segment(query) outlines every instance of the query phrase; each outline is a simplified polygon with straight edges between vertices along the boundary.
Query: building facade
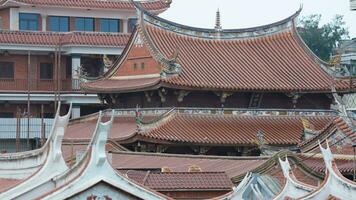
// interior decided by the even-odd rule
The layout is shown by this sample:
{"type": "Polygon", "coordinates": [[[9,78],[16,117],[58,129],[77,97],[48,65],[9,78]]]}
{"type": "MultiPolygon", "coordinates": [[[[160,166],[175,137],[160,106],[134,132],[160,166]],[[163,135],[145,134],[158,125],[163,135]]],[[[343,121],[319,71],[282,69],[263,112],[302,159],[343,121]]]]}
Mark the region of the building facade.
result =
{"type": "MultiPolygon", "coordinates": [[[[73,117],[78,117],[92,112],[91,104],[96,106],[99,102],[96,94],[81,92],[79,84],[79,74],[83,73],[90,77],[99,77],[122,52],[136,23],[136,12],[132,3],[124,1],[92,1],[88,2],[82,1],[57,1],[53,0],[47,1],[38,0],[34,1],[20,0],[14,1],[2,1],[0,5],[0,45],[1,49],[0,64],[0,99],[1,105],[0,117],[15,117],[18,108],[25,112],[27,108],[27,90],[31,93],[30,98],[31,102],[30,113],[32,117],[40,117],[41,105],[44,105],[44,112],[46,117],[52,117],[55,109],[53,104],[54,98],[54,93],[60,93],[60,99],[66,103],[74,103],[73,117]]],[[[148,1],[141,3],[144,7],[156,14],[161,13],[169,7],[170,2],[160,1],[148,1]]]]}

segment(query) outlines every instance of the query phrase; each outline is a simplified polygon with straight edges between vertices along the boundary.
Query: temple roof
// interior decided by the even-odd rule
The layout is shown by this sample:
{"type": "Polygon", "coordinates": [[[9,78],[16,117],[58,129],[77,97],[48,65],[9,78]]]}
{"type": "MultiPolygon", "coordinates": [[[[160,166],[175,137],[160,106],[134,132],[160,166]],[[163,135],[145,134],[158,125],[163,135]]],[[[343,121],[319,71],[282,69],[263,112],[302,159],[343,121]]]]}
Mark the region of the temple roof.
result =
{"type": "MultiPolygon", "coordinates": [[[[102,9],[128,10],[134,10],[135,8],[131,1],[123,0],[104,0],[106,1],[100,0],[3,0],[0,2],[2,6],[25,5],[32,6],[55,7],[81,8],[102,9]]],[[[148,10],[153,11],[163,11],[167,9],[170,5],[171,1],[169,0],[147,0],[141,2],[142,7],[148,10]]]]}
{"type": "Polygon", "coordinates": [[[199,166],[203,172],[225,172],[229,178],[232,178],[240,175],[252,170],[256,168],[267,161],[268,157],[260,156],[262,157],[233,157],[215,156],[193,155],[162,154],[152,153],[126,152],[112,152],[112,163],[113,167],[120,171],[123,170],[145,170],[145,171],[154,169],[169,168],[173,172],[187,172],[189,168],[193,165],[199,166]]]}
{"type": "Polygon", "coordinates": [[[66,33],[50,32],[38,32],[18,31],[14,31],[2,30],[0,33],[0,43],[3,44],[13,45],[17,44],[22,45],[32,45],[49,46],[60,45],[69,46],[73,45],[78,46],[97,46],[120,47],[124,47],[129,39],[129,34],[111,33],[87,32],[70,32],[66,33]]]}
{"type": "MultiPolygon", "coordinates": [[[[257,133],[261,130],[264,135],[264,144],[275,145],[296,145],[300,142],[303,131],[302,117],[298,116],[257,116],[206,114],[195,114],[181,113],[178,111],[174,111],[155,122],[142,125],[134,136],[130,138],[126,138],[120,142],[124,142],[138,140],[159,142],[164,143],[191,143],[211,145],[216,145],[220,144],[229,145],[258,145],[257,133]],[[288,131],[285,130],[288,126],[288,131]],[[201,127],[205,127],[203,130],[201,127]]],[[[316,116],[312,117],[306,117],[317,130],[321,129],[333,119],[329,116],[316,116]]]]}
{"type": "Polygon", "coordinates": [[[343,81],[335,81],[327,70],[326,64],[314,55],[301,39],[295,27],[295,21],[300,12],[300,10],[287,19],[267,25],[253,28],[220,30],[190,27],[172,22],[153,15],[139,8],[139,18],[137,28],[120,59],[113,68],[99,80],[82,84],[83,89],[90,91],[105,92],[111,91],[122,92],[129,90],[147,90],[147,80],[139,76],[132,75],[129,80],[122,77],[119,72],[132,48],[140,41],[143,48],[149,49],[150,54],[161,66],[160,81],[151,82],[151,88],[163,87],[189,89],[237,91],[271,91],[328,92],[334,83],[338,89],[344,90],[349,85],[343,81]],[[132,82],[136,83],[129,87],[130,83],[123,83],[123,79],[132,82]],[[118,83],[125,85],[123,89],[118,83]]]}
{"type": "MultiPolygon", "coordinates": [[[[208,109],[200,113],[190,113],[182,109],[177,108],[160,115],[145,114],[143,119],[142,124],[138,125],[133,114],[118,114],[115,118],[112,130],[108,137],[121,144],[130,143],[137,141],[143,141],[159,143],[181,143],[212,145],[258,145],[257,132],[262,131],[264,135],[264,143],[271,145],[296,145],[300,143],[304,129],[302,119],[307,119],[313,126],[315,130],[322,130],[326,126],[331,123],[334,117],[328,114],[312,116],[302,116],[289,113],[273,115],[271,111],[262,112],[256,115],[246,112],[225,114],[213,113],[207,113],[208,109]],[[210,127],[206,129],[201,129],[201,127],[210,127]],[[288,131],[285,127],[289,127],[288,131]]],[[[70,124],[64,137],[66,141],[77,140],[88,140],[91,136],[90,134],[95,126],[95,116],[91,118],[74,121],[70,124]]],[[[117,114],[121,111],[117,109],[117,114]]]]}

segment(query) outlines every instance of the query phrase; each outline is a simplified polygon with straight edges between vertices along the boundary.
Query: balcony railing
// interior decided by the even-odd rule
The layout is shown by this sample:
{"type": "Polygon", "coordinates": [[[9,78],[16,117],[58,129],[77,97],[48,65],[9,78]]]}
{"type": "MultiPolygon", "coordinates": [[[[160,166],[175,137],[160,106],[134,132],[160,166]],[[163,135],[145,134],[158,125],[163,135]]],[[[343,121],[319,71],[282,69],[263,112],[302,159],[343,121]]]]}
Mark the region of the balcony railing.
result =
{"type": "MultiPolygon", "coordinates": [[[[33,91],[54,91],[56,87],[55,85],[55,81],[53,80],[32,80],[28,81],[27,79],[0,79],[0,90],[3,91],[27,91],[28,89],[28,84],[30,84],[30,90],[33,91]]],[[[80,81],[77,79],[70,79],[66,80],[62,80],[60,83],[60,90],[63,91],[80,91],[80,81]]]]}
{"type": "Polygon", "coordinates": [[[29,121],[29,126],[28,123],[28,119],[26,118],[22,118],[18,122],[16,118],[0,118],[0,140],[3,139],[15,139],[18,133],[19,140],[20,139],[26,139],[28,134],[29,139],[37,138],[41,138],[42,136],[41,134],[43,129],[44,137],[47,138],[51,130],[52,125],[53,123],[53,119],[51,118],[44,118],[43,121],[43,126],[42,123],[42,119],[40,118],[30,118],[29,121]],[[29,127],[29,131],[27,130],[29,127]]]}

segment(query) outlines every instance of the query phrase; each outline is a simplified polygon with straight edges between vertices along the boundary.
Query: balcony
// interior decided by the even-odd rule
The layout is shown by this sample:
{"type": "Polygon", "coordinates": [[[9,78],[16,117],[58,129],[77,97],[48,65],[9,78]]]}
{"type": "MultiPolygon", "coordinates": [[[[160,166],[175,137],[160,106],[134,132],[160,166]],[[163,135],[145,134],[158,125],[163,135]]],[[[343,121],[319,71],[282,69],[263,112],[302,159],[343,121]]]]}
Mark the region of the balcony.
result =
{"type": "MultiPolygon", "coordinates": [[[[0,79],[0,91],[27,91],[28,89],[28,83],[29,83],[27,79],[0,79]]],[[[50,92],[54,91],[56,87],[55,85],[55,81],[53,80],[31,80],[30,83],[30,90],[32,91],[45,92],[50,92]]],[[[60,91],[70,92],[71,91],[80,91],[80,80],[76,79],[69,79],[67,80],[62,80],[60,84],[60,91]]]]}
{"type": "Polygon", "coordinates": [[[352,10],[356,10],[356,0],[350,0],[350,9],[352,10]]]}

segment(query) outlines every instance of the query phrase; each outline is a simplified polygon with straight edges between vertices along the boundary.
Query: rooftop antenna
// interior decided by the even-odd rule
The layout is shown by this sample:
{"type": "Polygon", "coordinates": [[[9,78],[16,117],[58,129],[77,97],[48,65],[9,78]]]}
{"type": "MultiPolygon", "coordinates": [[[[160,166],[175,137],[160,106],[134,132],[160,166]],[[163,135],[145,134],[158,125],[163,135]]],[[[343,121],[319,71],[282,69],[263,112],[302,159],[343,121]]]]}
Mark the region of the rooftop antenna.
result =
{"type": "Polygon", "coordinates": [[[220,31],[222,29],[220,17],[220,14],[219,7],[216,13],[215,25],[215,29],[218,31],[220,31]]]}

